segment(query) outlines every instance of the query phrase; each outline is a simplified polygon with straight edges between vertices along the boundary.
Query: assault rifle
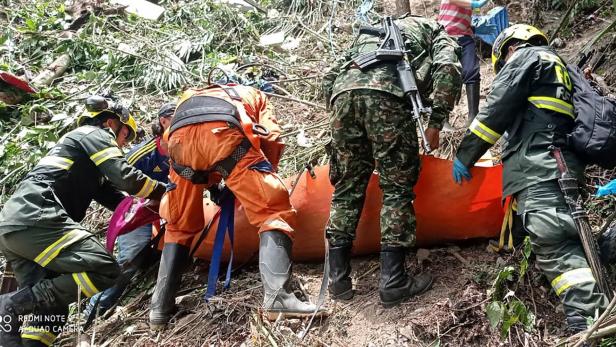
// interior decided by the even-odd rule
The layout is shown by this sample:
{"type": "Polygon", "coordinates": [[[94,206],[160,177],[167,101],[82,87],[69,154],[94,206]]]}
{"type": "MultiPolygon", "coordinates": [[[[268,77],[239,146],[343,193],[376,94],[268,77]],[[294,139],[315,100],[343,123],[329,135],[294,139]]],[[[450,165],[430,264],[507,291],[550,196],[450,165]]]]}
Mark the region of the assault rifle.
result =
{"type": "Polygon", "coordinates": [[[552,155],[556,160],[558,169],[561,175],[558,181],[560,187],[570,211],[580,238],[589,266],[601,292],[611,301],[613,293],[609,286],[605,270],[600,260],[598,245],[593,235],[586,211],[582,204],[582,199],[578,187],[578,180],[570,173],[560,148],[555,146],[550,146],[549,149],[552,155]]]}
{"type": "Polygon", "coordinates": [[[410,101],[413,109],[413,120],[415,121],[421,137],[424,150],[427,154],[432,151],[426,137],[421,117],[424,115],[430,115],[432,111],[430,107],[424,107],[419,93],[414,73],[409,62],[408,53],[405,48],[404,41],[399,28],[394,22],[391,16],[383,17],[381,24],[383,28],[364,27],[360,28],[360,34],[367,34],[380,37],[382,41],[378,49],[372,52],[361,54],[352,60],[357,66],[362,71],[376,64],[383,63],[396,63],[396,66],[402,89],[406,98],[410,101]]]}

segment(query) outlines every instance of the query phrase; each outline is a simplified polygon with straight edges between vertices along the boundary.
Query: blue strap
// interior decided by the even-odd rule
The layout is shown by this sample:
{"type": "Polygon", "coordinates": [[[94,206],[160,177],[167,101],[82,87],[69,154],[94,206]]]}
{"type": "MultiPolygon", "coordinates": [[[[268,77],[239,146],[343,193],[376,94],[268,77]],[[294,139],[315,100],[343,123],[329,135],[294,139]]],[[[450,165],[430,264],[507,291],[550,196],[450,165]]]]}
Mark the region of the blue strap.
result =
{"type": "Polygon", "coordinates": [[[259,162],[250,166],[249,169],[263,172],[272,173],[274,172],[274,170],[270,162],[266,160],[259,162]]]}
{"type": "Polygon", "coordinates": [[[224,285],[225,289],[229,288],[231,275],[233,257],[234,233],[234,223],[235,197],[229,192],[228,194],[224,194],[220,202],[221,212],[211,258],[206,291],[204,298],[206,301],[216,293],[216,286],[218,278],[220,265],[225,237],[225,235],[228,231],[231,247],[230,257],[226,273],[226,277],[224,285]]]}

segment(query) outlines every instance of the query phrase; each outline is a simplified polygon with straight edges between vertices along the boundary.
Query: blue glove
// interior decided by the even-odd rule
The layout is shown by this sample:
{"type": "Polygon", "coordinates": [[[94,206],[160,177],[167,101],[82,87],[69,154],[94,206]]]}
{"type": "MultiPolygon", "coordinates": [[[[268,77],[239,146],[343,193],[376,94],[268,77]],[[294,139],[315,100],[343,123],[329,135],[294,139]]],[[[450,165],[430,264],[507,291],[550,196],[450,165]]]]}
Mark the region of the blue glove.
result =
{"type": "Polygon", "coordinates": [[[489,0],[474,0],[472,1],[471,2],[471,8],[474,9],[483,7],[488,1],[489,0]]]}
{"type": "Polygon", "coordinates": [[[596,195],[598,197],[609,195],[616,194],[616,179],[603,186],[598,187],[598,189],[596,195]]]}
{"type": "Polygon", "coordinates": [[[455,158],[454,160],[453,167],[453,178],[456,183],[461,184],[464,177],[468,181],[470,181],[472,177],[469,171],[469,170],[459,159],[455,158]]]}

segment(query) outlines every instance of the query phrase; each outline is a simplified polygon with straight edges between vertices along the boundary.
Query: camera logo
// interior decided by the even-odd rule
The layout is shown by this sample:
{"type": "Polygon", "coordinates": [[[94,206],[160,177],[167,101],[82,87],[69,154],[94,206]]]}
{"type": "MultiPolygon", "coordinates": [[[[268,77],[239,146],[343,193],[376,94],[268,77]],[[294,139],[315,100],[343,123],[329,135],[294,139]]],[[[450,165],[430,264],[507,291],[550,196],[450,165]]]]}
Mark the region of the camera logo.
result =
{"type": "Polygon", "coordinates": [[[13,317],[10,315],[2,315],[4,316],[0,316],[0,330],[1,330],[6,333],[10,333],[12,329],[12,327],[11,325],[13,317]]]}

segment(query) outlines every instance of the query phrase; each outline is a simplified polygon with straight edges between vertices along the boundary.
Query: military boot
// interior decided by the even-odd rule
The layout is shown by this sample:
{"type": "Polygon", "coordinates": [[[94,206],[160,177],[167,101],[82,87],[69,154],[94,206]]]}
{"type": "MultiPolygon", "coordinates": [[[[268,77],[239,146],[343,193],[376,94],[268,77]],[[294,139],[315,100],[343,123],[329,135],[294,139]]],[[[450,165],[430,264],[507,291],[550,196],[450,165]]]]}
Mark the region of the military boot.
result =
{"type": "Polygon", "coordinates": [[[150,322],[150,328],[154,330],[159,330],[164,329],[176,309],[175,304],[175,298],[181,279],[181,275],[188,257],[189,251],[188,247],[175,243],[165,243],[161,258],[155,290],[152,298],[149,318],[150,322]]]}
{"type": "Polygon", "coordinates": [[[616,263],[616,227],[612,227],[600,236],[598,242],[600,253],[600,258],[602,262],[605,266],[616,263]]]}
{"type": "Polygon", "coordinates": [[[350,276],[351,271],[350,256],[352,245],[351,243],[338,246],[329,245],[328,261],[329,263],[329,281],[328,290],[332,299],[343,300],[351,300],[354,294],[352,287],[352,282],[350,276]]]}
{"type": "Polygon", "coordinates": [[[381,252],[381,274],[379,291],[381,303],[386,309],[395,306],[414,295],[422,293],[431,287],[433,280],[429,274],[423,274],[413,277],[408,276],[405,268],[406,248],[402,247],[383,246],[381,252]]]}
{"type": "Polygon", "coordinates": [[[21,336],[19,331],[25,316],[33,312],[36,306],[36,302],[31,287],[26,287],[13,293],[11,293],[0,295],[0,314],[2,317],[0,328],[0,346],[22,346],[21,336]]]}
{"type": "MultiPolygon", "coordinates": [[[[290,257],[292,242],[290,238],[282,232],[278,231],[269,231],[260,233],[259,262],[259,266],[264,292],[264,298],[263,307],[266,318],[270,320],[275,320],[280,315],[291,318],[296,317],[306,317],[311,315],[315,312],[316,306],[312,304],[300,301],[290,289],[291,271],[291,265],[290,257]]],[[[316,316],[324,314],[325,310],[320,309],[316,316]]]]}
{"type": "Polygon", "coordinates": [[[469,112],[468,116],[467,125],[470,125],[478,113],[479,109],[480,93],[480,83],[475,83],[473,84],[466,84],[466,89],[468,108],[469,112]]]}

